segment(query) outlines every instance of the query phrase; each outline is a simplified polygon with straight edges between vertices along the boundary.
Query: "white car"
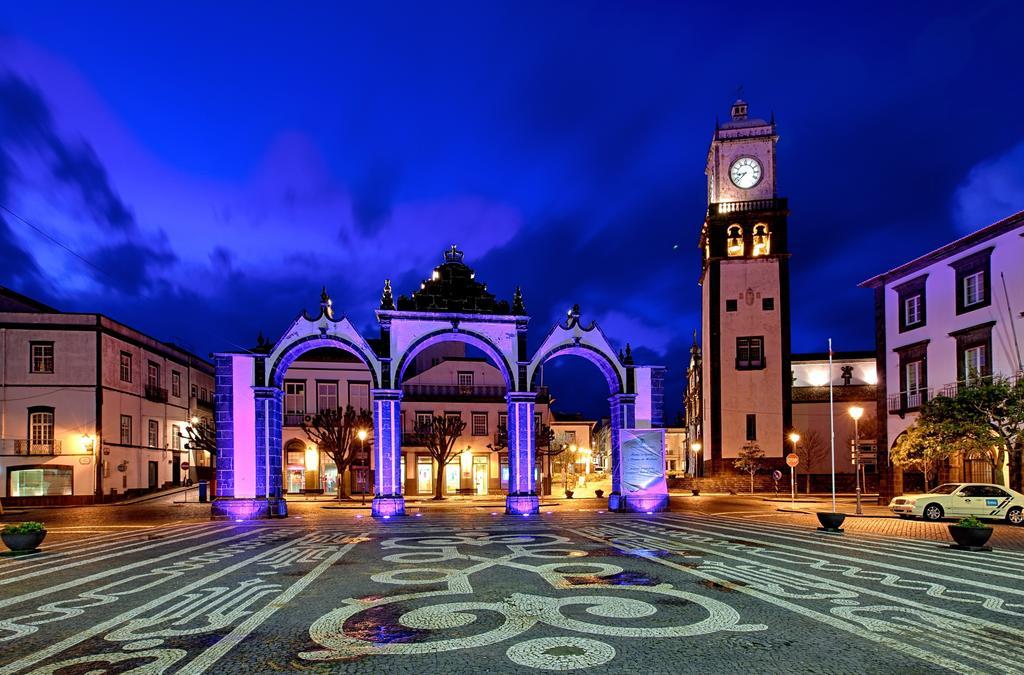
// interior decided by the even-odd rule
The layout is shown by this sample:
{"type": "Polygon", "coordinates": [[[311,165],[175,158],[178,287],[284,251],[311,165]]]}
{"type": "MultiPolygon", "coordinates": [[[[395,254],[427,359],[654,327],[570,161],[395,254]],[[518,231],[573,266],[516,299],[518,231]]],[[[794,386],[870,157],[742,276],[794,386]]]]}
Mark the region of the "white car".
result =
{"type": "Polygon", "coordinates": [[[956,518],[972,516],[981,519],[1004,519],[1011,524],[1020,525],[1024,522],[1024,495],[1004,487],[992,484],[970,483],[949,483],[938,486],[926,493],[903,495],[894,498],[890,503],[889,508],[902,518],[921,517],[926,520],[936,521],[946,517],[956,518]]]}

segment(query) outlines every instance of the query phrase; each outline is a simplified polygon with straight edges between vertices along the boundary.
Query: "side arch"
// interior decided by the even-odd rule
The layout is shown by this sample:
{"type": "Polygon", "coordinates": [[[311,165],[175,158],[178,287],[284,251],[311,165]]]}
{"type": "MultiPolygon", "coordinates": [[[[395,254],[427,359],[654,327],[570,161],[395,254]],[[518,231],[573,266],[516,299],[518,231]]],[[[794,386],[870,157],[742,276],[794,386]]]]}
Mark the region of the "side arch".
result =
{"type": "Polygon", "coordinates": [[[625,393],[625,382],[608,354],[594,346],[580,343],[582,344],[565,344],[554,347],[533,360],[530,376],[529,390],[533,390],[537,373],[542,365],[551,359],[564,355],[573,355],[581,357],[596,365],[608,383],[610,395],[625,393]]]}
{"type": "Polygon", "coordinates": [[[456,341],[465,343],[480,349],[492,359],[497,366],[503,377],[507,391],[516,391],[515,371],[499,348],[485,336],[470,330],[460,329],[441,329],[424,334],[409,344],[403,352],[394,370],[394,377],[393,381],[396,388],[400,387],[406,370],[416,355],[431,346],[447,342],[456,341]]]}
{"type": "Polygon", "coordinates": [[[339,348],[357,357],[369,369],[373,389],[379,388],[379,364],[375,356],[367,352],[365,348],[346,337],[338,334],[327,333],[325,334],[309,335],[296,339],[288,344],[276,357],[272,354],[273,361],[269,365],[267,373],[267,385],[280,388],[285,374],[292,363],[303,354],[312,350],[320,348],[339,348]]]}

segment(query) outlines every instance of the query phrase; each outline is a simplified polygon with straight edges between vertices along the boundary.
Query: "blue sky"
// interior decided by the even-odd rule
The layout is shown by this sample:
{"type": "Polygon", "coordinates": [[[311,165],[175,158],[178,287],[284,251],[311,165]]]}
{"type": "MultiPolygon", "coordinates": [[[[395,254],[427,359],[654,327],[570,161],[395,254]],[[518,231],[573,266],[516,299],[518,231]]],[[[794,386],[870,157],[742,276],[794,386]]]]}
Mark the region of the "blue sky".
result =
{"type": "MultiPolygon", "coordinates": [[[[302,307],[314,307],[322,284],[355,323],[369,328],[384,277],[401,293],[413,290],[451,243],[458,243],[491,291],[508,298],[522,284],[536,343],[574,302],[618,344],[631,342],[641,360],[668,366],[670,415],[677,411],[687,353],[699,316],[697,239],[705,205],[703,162],[716,116],[725,118],[740,84],[755,116],[775,115],[779,126],[779,190],[790,199],[794,349],[819,352],[830,335],[841,350],[873,346],[871,294],[856,283],[1024,207],[1024,89],[1020,85],[1019,36],[1024,10],[1014,2],[738,5],[654,2],[379,3],[368,9],[337,3],[36,3],[9,3],[0,10],[0,203],[70,247],[89,264],[49,242],[7,212],[0,211],[0,283],[68,309],[102,312],[203,353],[252,344],[258,330],[275,337],[302,307]]],[[[600,376],[586,367],[551,368],[549,384],[584,383],[560,393],[563,407],[601,412],[600,376]]]]}

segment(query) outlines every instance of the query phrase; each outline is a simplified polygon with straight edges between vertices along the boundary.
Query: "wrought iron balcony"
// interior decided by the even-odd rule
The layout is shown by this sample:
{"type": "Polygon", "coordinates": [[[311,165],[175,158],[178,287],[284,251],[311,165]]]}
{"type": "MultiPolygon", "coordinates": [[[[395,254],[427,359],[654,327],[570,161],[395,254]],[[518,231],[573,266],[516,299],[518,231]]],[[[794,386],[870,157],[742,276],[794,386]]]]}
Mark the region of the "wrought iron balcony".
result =
{"type": "Polygon", "coordinates": [[[304,422],[306,417],[304,413],[285,413],[283,416],[283,426],[288,427],[295,427],[299,426],[304,422]]]}
{"type": "Polygon", "coordinates": [[[11,455],[47,455],[52,456],[61,454],[61,440],[54,440],[41,442],[24,439],[0,439],[0,454],[11,455]]]}
{"type": "Polygon", "coordinates": [[[787,198],[763,199],[743,201],[713,203],[708,206],[708,216],[714,216],[738,213],[765,211],[783,211],[788,209],[787,198]]]}
{"type": "Polygon", "coordinates": [[[405,397],[410,399],[431,400],[482,400],[486,399],[499,400],[504,400],[506,389],[503,385],[467,385],[445,384],[404,384],[402,388],[405,397]]]}
{"type": "Polygon", "coordinates": [[[888,396],[888,410],[889,414],[895,414],[900,416],[904,416],[906,412],[911,412],[920,409],[926,402],[932,398],[931,389],[919,389],[912,392],[903,392],[888,396]]]}
{"type": "Polygon", "coordinates": [[[197,398],[195,400],[195,404],[197,408],[205,409],[212,411],[214,408],[214,400],[210,399],[197,398]]]}
{"type": "Polygon", "coordinates": [[[151,385],[147,385],[145,388],[145,397],[149,400],[161,403],[166,403],[168,399],[168,393],[167,389],[151,385]]]}

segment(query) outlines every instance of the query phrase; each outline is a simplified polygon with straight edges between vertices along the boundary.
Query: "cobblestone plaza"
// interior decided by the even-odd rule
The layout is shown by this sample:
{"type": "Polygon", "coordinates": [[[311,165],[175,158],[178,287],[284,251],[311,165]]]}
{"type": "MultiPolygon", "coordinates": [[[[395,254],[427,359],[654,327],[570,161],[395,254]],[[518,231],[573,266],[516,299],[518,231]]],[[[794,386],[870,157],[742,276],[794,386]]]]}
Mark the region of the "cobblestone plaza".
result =
{"type": "Polygon", "coordinates": [[[955,551],[936,541],[890,537],[863,531],[832,535],[816,532],[799,514],[774,519],[692,513],[622,515],[548,508],[538,516],[506,516],[490,509],[438,510],[377,522],[354,510],[329,511],[311,504],[287,521],[248,523],[195,521],[71,535],[59,532],[40,554],[0,559],[0,673],[171,672],[510,672],[593,669],[600,672],[1019,672],[1024,655],[1019,639],[1024,623],[1024,554],[1011,546],[980,554],[955,551]]]}

